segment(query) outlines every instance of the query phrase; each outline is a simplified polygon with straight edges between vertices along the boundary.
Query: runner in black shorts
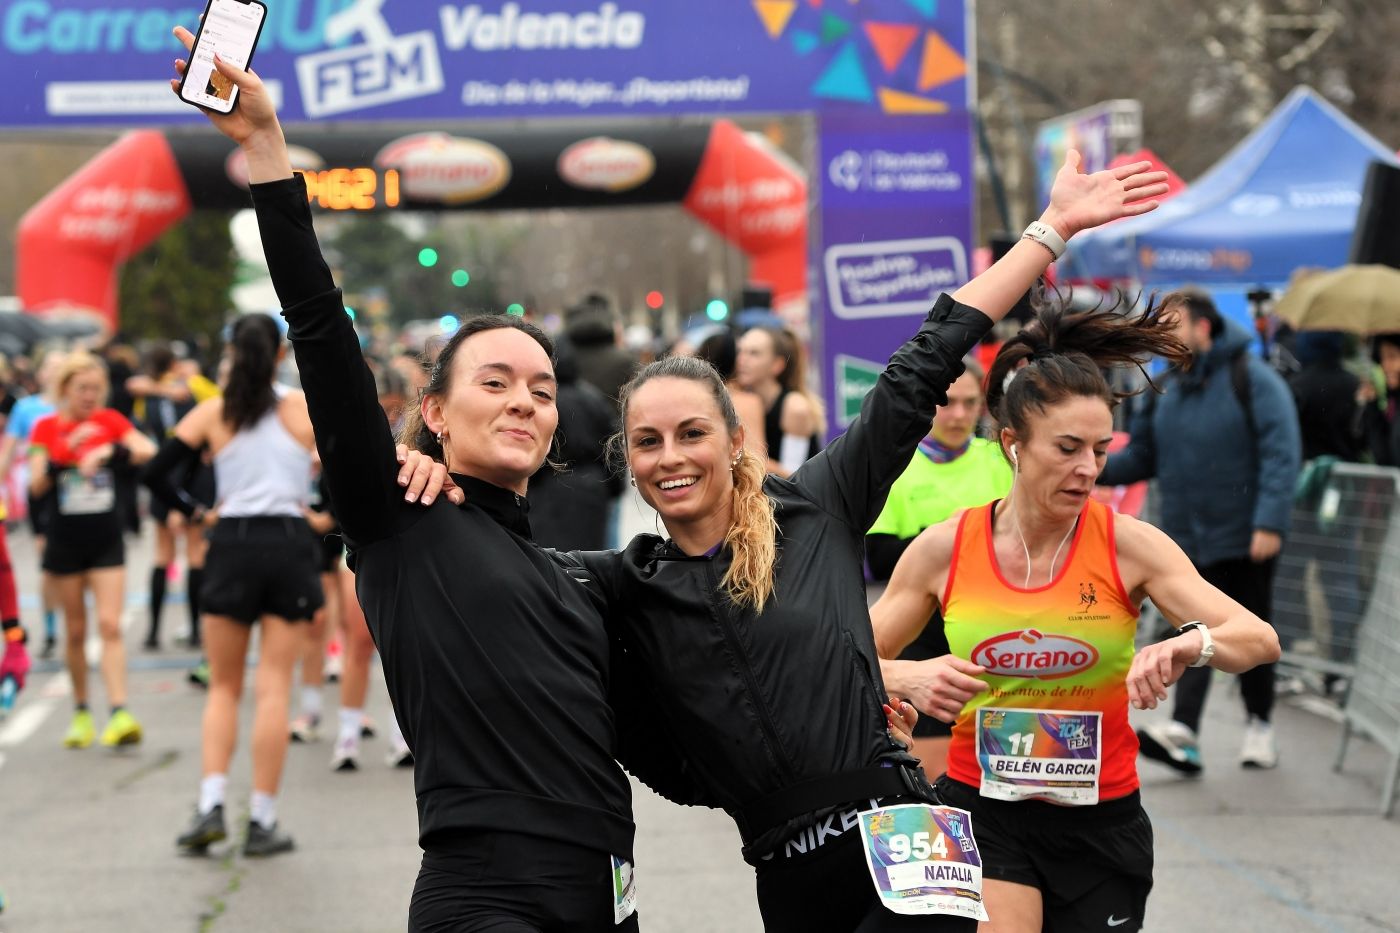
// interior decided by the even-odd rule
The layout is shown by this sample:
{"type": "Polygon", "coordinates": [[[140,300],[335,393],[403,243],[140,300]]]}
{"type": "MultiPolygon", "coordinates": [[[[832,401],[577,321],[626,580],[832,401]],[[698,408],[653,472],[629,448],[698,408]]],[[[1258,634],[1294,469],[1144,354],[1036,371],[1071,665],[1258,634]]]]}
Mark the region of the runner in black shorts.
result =
{"type": "Polygon", "coordinates": [[[187,491],[170,484],[169,476],[195,461],[206,444],[214,454],[219,520],[212,531],[202,591],[206,651],[211,677],[204,715],[202,777],[197,808],[191,826],[176,842],[181,848],[199,852],[226,837],[224,814],[228,768],[236,741],[238,713],[252,624],[261,623],[252,745],[253,785],[244,854],[259,857],[289,851],[295,844],[277,825],[277,796],[288,742],[287,725],[293,666],[303,647],[306,625],[323,601],[319,576],[320,550],[303,516],[311,490],[314,441],[304,395],[279,391],[272,381],[283,351],[277,322],[265,315],[249,314],[234,323],[231,343],[232,363],[223,397],[207,399],[182,419],[145,474],[154,494],[192,519],[201,521],[204,509],[187,491]]]}
{"type": "Polygon", "coordinates": [[[125,577],[123,536],[125,524],[116,478],[118,471],[150,459],[155,446],[121,414],[102,406],[107,392],[107,370],[100,358],[79,351],[66,356],[56,377],[59,409],[35,423],[30,441],[30,490],[39,499],[53,492],[47,504],[49,534],[44,551],[43,570],[52,576],[65,619],[65,651],[77,709],[63,743],[69,748],[85,748],[97,737],[89,706],[85,646],[87,624],[86,593],[91,589],[96,604],[98,628],[103,643],[101,670],[113,712],[100,738],[104,746],[131,744],[141,740],[141,726],[126,709],[126,659],[121,627],[125,577]]]}

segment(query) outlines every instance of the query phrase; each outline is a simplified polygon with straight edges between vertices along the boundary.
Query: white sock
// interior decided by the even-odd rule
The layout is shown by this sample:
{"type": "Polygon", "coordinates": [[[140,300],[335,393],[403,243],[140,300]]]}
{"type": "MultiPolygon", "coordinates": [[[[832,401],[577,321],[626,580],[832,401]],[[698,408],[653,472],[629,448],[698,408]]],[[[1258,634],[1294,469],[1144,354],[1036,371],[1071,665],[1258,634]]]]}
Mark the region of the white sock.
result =
{"type": "Polygon", "coordinates": [[[217,806],[224,803],[227,780],[226,774],[210,774],[203,777],[200,784],[198,811],[201,816],[207,815],[217,806]]]}
{"type": "Polygon", "coordinates": [[[254,791],[251,796],[250,811],[250,818],[264,829],[272,829],[276,823],[276,817],[277,801],[276,797],[262,792],[254,791]]]}
{"type": "Polygon", "coordinates": [[[358,740],[362,726],[363,714],[363,709],[353,709],[341,708],[339,712],[339,733],[337,741],[342,742],[353,739],[358,740]]]}
{"type": "Polygon", "coordinates": [[[301,703],[302,712],[319,720],[323,710],[321,689],[318,687],[302,686],[301,703]]]}

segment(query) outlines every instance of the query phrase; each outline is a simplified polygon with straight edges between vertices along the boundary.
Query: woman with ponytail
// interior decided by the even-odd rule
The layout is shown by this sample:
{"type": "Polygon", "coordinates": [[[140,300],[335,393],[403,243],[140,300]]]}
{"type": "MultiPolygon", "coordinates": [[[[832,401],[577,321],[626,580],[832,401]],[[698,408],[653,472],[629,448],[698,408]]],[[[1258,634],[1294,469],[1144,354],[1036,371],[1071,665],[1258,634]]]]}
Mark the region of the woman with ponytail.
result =
{"type": "MultiPolygon", "coordinates": [[[[239,107],[229,115],[206,114],[214,126],[239,145],[247,160],[251,194],[270,271],[288,326],[322,462],[322,475],[343,533],[361,607],[381,656],[388,691],[413,759],[423,863],[409,908],[410,931],[502,930],[625,933],[638,930],[631,864],[634,832],[630,785],[615,756],[673,799],[704,803],[665,751],[666,735],[643,725],[631,760],[618,735],[647,709],[609,696],[626,696],[629,676],[613,664],[602,598],[578,560],[533,543],[525,494],[529,479],[548,459],[558,421],[552,341],[520,317],[486,316],[469,319],[443,347],[417,405],[409,409],[402,435],[409,446],[444,460],[460,490],[440,497],[441,486],[404,492],[411,476],[398,477],[394,441],[356,334],[314,234],[304,181],[293,173],[274,107],[258,76],[215,61],[219,72],[240,89],[239,107]]],[[[275,731],[286,742],[285,697],[275,731]]],[[[194,36],[180,27],[174,33],[188,50],[194,36]]]]}
{"type": "Polygon", "coordinates": [[[288,742],[287,723],[294,663],[301,652],[308,625],[323,602],[317,545],[304,516],[309,504],[315,442],[304,395],[274,385],[275,369],[285,353],[276,321],[266,314],[248,314],[233,324],[229,349],[230,367],[223,395],[203,401],[180,420],[143,478],[160,500],[195,524],[206,521],[206,507],[186,489],[173,485],[171,476],[191,474],[206,446],[212,452],[218,521],[212,529],[201,594],[204,643],[210,676],[202,728],[202,775],[193,823],[176,841],[183,850],[201,852],[227,836],[224,809],[228,767],[236,745],[238,712],[253,624],[260,625],[252,747],[253,785],[244,854],[262,857],[292,850],[294,840],[277,827],[277,796],[288,742]]]}
{"type": "Polygon", "coordinates": [[[891,656],[940,610],[952,654],[923,662],[921,708],[954,726],[946,774],[934,784],[941,800],[971,812],[981,852],[987,909],[999,933],[1035,933],[1043,929],[1141,929],[1153,874],[1152,828],[1138,796],[1137,741],[1128,721],[1129,706],[1153,709],[1188,666],[1238,672],[1278,658],[1279,642],[1269,625],[1203,580],[1178,546],[1154,526],[1114,513],[1090,496],[1112,440],[1112,414],[1119,400],[1102,371],[1117,366],[1142,366],[1155,354],[1180,365],[1189,351],[1176,337],[1173,315],[1151,306],[1140,312],[1042,310],[1021,334],[1004,344],[988,376],[988,404],[1000,427],[1000,444],[1015,478],[1006,498],[971,510],[922,532],[901,558],[885,593],[871,610],[877,641],[891,656]],[[1139,605],[1147,598],[1181,631],[1133,655],[1139,605]]]}

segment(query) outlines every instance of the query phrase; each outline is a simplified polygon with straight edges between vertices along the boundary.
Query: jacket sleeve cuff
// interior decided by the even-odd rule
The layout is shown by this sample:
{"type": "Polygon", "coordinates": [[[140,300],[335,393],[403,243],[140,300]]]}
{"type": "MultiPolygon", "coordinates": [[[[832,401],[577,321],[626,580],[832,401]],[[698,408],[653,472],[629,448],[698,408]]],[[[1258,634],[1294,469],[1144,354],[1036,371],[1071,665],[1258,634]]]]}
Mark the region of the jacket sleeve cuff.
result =
{"type": "Polygon", "coordinates": [[[971,352],[994,325],[993,321],[980,310],[954,300],[950,294],[943,292],[938,298],[926,319],[924,329],[934,324],[938,325],[939,333],[958,354],[959,359],[971,352]]]}

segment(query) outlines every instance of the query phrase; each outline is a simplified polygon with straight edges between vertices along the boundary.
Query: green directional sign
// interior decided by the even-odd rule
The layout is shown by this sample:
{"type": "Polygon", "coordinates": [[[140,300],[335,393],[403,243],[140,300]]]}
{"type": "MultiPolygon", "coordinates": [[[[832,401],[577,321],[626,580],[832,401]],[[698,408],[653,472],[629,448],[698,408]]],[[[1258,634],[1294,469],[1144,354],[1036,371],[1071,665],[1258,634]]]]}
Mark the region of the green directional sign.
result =
{"type": "Polygon", "coordinates": [[[875,385],[878,378],[885,368],[885,364],[845,355],[838,354],[835,358],[835,376],[836,396],[838,400],[837,420],[840,427],[847,427],[859,413],[864,398],[875,385]]]}

